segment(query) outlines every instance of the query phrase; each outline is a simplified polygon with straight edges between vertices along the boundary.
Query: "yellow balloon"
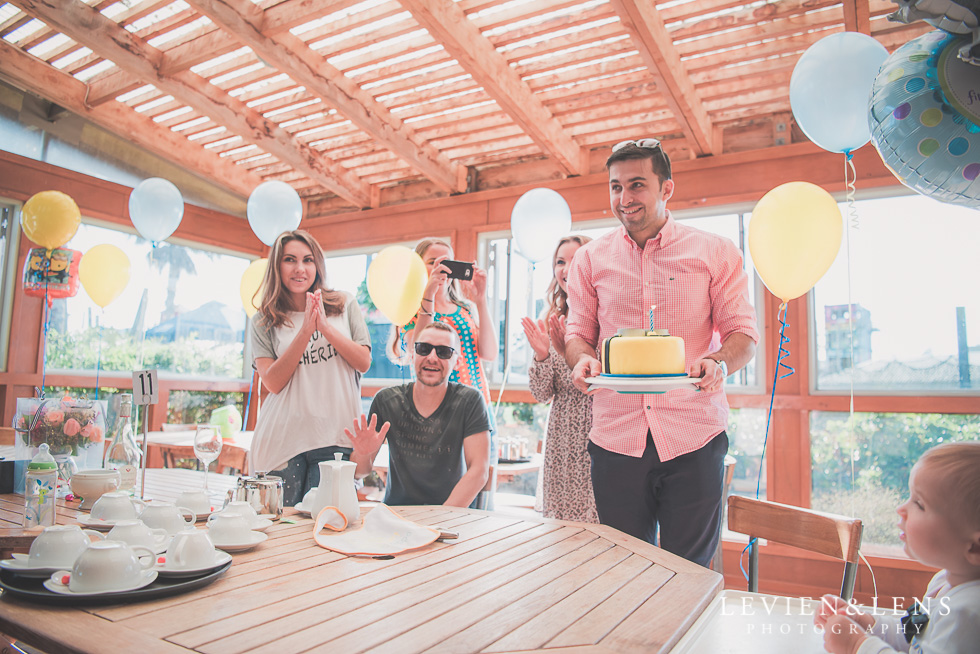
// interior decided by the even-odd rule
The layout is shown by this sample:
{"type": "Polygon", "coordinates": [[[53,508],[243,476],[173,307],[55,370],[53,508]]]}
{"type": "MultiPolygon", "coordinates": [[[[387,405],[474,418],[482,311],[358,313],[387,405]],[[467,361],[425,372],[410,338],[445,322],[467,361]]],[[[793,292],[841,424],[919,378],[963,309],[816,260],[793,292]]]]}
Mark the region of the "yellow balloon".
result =
{"type": "Polygon", "coordinates": [[[79,265],[79,278],[87,293],[98,306],[104,308],[118,297],[126,287],[130,279],[130,261],[126,254],[119,248],[110,244],[101,244],[93,247],[83,255],[79,265]]]}
{"type": "Polygon", "coordinates": [[[257,312],[262,301],[262,296],[257,294],[260,287],[267,268],[268,262],[268,258],[261,258],[253,261],[247,268],[242,276],[240,284],[240,295],[246,314],[250,318],[257,312]]]}
{"type": "Polygon", "coordinates": [[[57,191],[42,191],[33,196],[23,205],[21,220],[23,231],[30,240],[49,250],[59,248],[73,237],[80,223],[80,211],[73,199],[64,193],[57,191]]]}
{"type": "Polygon", "coordinates": [[[402,326],[409,322],[419,309],[423,293],[428,277],[426,269],[421,257],[412,250],[403,246],[390,246],[379,252],[368,269],[367,284],[370,296],[376,307],[395,325],[402,326]]]}
{"type": "Polygon", "coordinates": [[[748,244],[755,268],[768,289],[777,297],[786,302],[807,293],[826,272],[834,261],[840,248],[843,228],[841,214],[835,199],[819,186],[805,182],[791,182],[779,186],[768,192],[753,209],[748,229],[748,244]]]}

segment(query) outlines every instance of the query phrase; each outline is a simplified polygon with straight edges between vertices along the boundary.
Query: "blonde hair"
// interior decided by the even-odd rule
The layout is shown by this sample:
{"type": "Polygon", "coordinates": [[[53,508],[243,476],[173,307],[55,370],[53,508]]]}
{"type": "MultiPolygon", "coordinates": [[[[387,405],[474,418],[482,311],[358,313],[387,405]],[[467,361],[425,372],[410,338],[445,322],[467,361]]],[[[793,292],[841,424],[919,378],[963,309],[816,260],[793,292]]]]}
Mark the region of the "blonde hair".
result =
{"type": "Polygon", "coordinates": [[[255,296],[261,294],[262,300],[259,312],[266,325],[272,328],[289,323],[288,313],[294,310],[284,289],[279,268],[284,255],[284,245],[292,241],[300,241],[309,248],[313,256],[316,275],[308,291],[321,290],[324,311],[327,316],[339,315],[343,312],[346,302],[346,298],[343,292],[332,290],[326,286],[326,277],[323,250],[314,237],[304,230],[286,231],[277,237],[272,246],[268,257],[269,261],[260,287],[255,296]]]}
{"type": "Polygon", "coordinates": [[[968,522],[970,531],[980,529],[980,441],[961,441],[946,443],[933,447],[924,453],[915,465],[920,468],[927,467],[942,490],[949,518],[957,523],[968,522]]]}
{"type": "MultiPolygon", "coordinates": [[[[553,315],[564,317],[568,315],[567,292],[562,289],[558,283],[557,277],[553,276],[552,280],[546,292],[546,299],[548,303],[548,308],[544,316],[545,322],[553,315]]],[[[552,260],[552,269],[553,271],[557,261],[559,249],[565,244],[571,242],[578,243],[580,247],[591,241],[591,237],[583,235],[570,235],[562,238],[558,243],[554,252],[552,260]]]]}

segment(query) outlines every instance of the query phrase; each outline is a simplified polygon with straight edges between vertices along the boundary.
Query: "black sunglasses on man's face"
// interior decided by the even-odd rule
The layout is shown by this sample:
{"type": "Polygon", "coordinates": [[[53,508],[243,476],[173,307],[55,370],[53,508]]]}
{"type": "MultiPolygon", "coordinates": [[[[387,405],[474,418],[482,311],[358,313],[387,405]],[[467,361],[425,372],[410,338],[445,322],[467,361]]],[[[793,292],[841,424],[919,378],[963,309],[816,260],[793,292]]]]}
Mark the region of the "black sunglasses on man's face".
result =
{"type": "Polygon", "coordinates": [[[424,342],[415,342],[415,353],[421,356],[428,356],[434,348],[438,358],[445,360],[450,359],[455,351],[453,347],[441,345],[436,345],[424,342]]]}

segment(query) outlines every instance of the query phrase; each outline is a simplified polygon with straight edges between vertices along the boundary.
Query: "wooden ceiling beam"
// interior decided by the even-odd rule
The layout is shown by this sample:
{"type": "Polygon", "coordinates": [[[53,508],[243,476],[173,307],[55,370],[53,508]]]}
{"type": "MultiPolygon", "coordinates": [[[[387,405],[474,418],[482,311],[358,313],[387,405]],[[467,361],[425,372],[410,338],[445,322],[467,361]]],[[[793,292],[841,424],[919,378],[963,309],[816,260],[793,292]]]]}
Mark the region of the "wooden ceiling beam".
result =
{"type": "Polygon", "coordinates": [[[847,31],[859,32],[867,35],[871,35],[870,18],[870,8],[868,0],[843,0],[843,4],[844,24],[847,31]]]}
{"type": "Polygon", "coordinates": [[[247,196],[263,180],[244,169],[188,141],[178,134],[156,124],[152,120],[132,111],[122,103],[112,102],[96,107],[87,106],[84,100],[86,91],[85,84],[7,43],[0,39],[0,76],[17,86],[70,111],[112,133],[126,134],[126,138],[143,148],[199,176],[243,197],[247,196]]]}
{"type": "MultiPolygon", "coordinates": [[[[633,40],[642,59],[658,82],[667,103],[681,125],[684,134],[696,154],[700,156],[715,154],[714,131],[706,110],[700,100],[677,50],[654,4],[644,0],[609,0],[633,40]]],[[[644,134],[635,134],[633,138],[641,138],[644,134]]]]}
{"type": "Polygon", "coordinates": [[[412,129],[390,114],[388,110],[360,88],[297,37],[286,31],[271,37],[262,34],[263,12],[248,0],[189,0],[190,4],[236,36],[259,56],[335,108],[438,186],[451,193],[464,192],[466,188],[466,170],[428,143],[419,138],[412,129]]]}
{"type": "Polygon", "coordinates": [[[14,4],[115,63],[137,77],[152,83],[163,91],[228,127],[232,132],[276,155],[329,190],[345,198],[359,208],[370,206],[371,193],[368,185],[350,171],[328,160],[312,149],[298,142],[285,131],[239,101],[228,96],[199,76],[186,70],[167,77],[158,72],[164,54],[117,25],[110,19],[78,0],[14,0],[14,4]]]}
{"type": "Polygon", "coordinates": [[[452,0],[399,0],[411,12],[416,20],[452,55],[463,69],[469,73],[531,139],[569,175],[580,175],[588,173],[588,155],[566,132],[561,124],[541,102],[504,58],[452,0]]]}

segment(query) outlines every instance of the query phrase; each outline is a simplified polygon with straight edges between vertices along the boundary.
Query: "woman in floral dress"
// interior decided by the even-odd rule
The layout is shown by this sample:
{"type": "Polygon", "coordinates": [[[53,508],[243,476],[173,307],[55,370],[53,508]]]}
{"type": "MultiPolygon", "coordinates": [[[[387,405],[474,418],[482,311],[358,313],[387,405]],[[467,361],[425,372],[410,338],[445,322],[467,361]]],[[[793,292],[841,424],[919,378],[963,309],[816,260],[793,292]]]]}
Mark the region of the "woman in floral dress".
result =
{"type": "Polygon", "coordinates": [[[553,258],[554,276],[547,293],[549,307],[543,319],[535,321],[525,316],[522,322],[526,337],[534,352],[534,360],[529,371],[531,392],[539,402],[552,401],[548,422],[545,446],[542,489],[544,516],[548,518],[584,522],[598,523],[590,472],[590,458],[586,449],[592,418],[592,399],[576,389],[572,383],[571,371],[564,359],[565,320],[568,312],[566,287],[568,267],[576,251],[592,239],[577,235],[563,238],[559,243],[553,258]]]}

